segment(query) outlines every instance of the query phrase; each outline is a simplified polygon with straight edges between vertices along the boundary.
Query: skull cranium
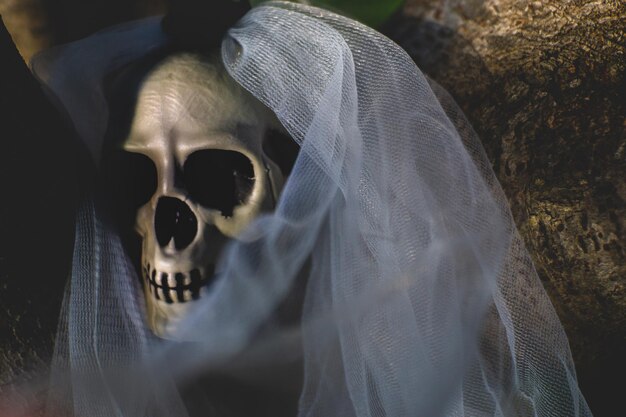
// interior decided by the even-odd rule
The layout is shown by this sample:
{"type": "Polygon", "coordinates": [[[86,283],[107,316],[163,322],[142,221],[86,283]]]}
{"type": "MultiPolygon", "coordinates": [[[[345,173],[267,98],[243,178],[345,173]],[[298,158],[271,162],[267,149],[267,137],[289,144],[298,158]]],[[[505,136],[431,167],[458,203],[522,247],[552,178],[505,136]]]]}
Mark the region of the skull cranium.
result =
{"type": "Polygon", "coordinates": [[[153,172],[155,180],[141,190],[144,198],[136,212],[134,228],[142,240],[141,266],[149,327],[157,336],[171,337],[180,319],[185,316],[193,300],[202,297],[216,273],[215,266],[221,250],[227,241],[234,238],[259,214],[274,208],[284,180],[279,168],[265,152],[264,145],[268,130],[278,128],[273,114],[229,78],[218,59],[209,59],[192,53],[178,53],[165,58],[145,76],[141,84],[129,130],[120,148],[136,157],[153,172]]]}

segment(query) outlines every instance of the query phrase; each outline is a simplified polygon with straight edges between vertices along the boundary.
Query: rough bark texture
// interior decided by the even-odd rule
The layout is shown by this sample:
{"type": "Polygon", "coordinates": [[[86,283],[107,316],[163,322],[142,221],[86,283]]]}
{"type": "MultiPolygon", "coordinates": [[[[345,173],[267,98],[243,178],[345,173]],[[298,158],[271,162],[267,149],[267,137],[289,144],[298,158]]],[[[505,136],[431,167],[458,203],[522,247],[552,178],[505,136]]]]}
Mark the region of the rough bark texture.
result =
{"type": "MultiPolygon", "coordinates": [[[[481,137],[508,198],[517,223],[536,264],[540,276],[569,335],[582,387],[596,416],[618,415],[623,384],[618,383],[626,372],[626,360],[622,353],[626,344],[626,44],[626,5],[623,0],[563,0],[541,1],[515,0],[408,0],[403,12],[383,30],[406,48],[420,66],[454,95],[481,137]]],[[[24,57],[52,43],[74,39],[111,24],[162,10],[162,0],[55,0],[0,0],[0,10],[24,57]]],[[[0,320],[0,358],[5,357],[0,373],[6,372],[6,363],[22,364],[22,352],[3,343],[9,337],[26,341],[18,346],[28,347],[27,326],[0,320]]],[[[5,308],[4,300],[22,301],[24,311],[31,309],[28,296],[8,294],[6,287],[0,287],[0,305],[5,308]]]]}
{"type": "Polygon", "coordinates": [[[625,386],[611,381],[621,381],[626,370],[626,250],[626,3],[622,1],[555,0],[548,2],[520,0],[409,0],[402,15],[387,27],[387,32],[407,49],[420,65],[455,97],[481,137],[508,198],[517,224],[533,257],[540,276],[568,333],[583,390],[596,416],[613,415],[622,408],[620,395],[625,386]]]}

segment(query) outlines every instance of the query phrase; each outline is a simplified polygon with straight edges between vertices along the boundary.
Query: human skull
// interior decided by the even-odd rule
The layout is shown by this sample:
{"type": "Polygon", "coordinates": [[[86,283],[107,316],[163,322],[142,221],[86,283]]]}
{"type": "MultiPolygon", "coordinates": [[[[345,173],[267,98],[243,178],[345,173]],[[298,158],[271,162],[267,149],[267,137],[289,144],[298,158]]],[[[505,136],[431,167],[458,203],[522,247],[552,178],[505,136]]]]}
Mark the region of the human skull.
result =
{"type": "Polygon", "coordinates": [[[193,302],[210,291],[210,284],[217,273],[215,267],[222,248],[229,239],[237,238],[244,228],[261,212],[273,210],[283,183],[283,176],[279,168],[264,151],[264,140],[269,129],[277,128],[273,114],[229,78],[218,59],[210,59],[189,53],[178,53],[163,60],[144,78],[136,99],[136,105],[129,132],[121,146],[124,151],[149,158],[156,171],[156,183],[146,202],[137,209],[134,227],[142,240],[141,267],[149,327],[157,336],[172,338],[177,324],[185,316],[193,302]]]}

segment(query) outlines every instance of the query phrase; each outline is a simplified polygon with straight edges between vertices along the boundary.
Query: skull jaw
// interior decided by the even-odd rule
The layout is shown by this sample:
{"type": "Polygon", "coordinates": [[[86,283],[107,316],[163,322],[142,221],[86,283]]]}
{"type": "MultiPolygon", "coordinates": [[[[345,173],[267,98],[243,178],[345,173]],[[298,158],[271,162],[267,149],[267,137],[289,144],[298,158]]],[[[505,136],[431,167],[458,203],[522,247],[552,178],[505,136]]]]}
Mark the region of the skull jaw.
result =
{"type": "Polygon", "coordinates": [[[148,326],[153,333],[159,338],[177,341],[184,341],[177,335],[180,331],[180,324],[183,319],[188,316],[189,311],[192,306],[192,302],[182,303],[175,303],[169,304],[161,300],[157,300],[154,296],[150,294],[149,284],[144,281],[144,291],[146,298],[147,322],[148,326]]]}
{"type": "Polygon", "coordinates": [[[182,252],[168,254],[166,250],[157,246],[153,238],[143,238],[142,253],[142,281],[145,300],[147,325],[156,336],[166,339],[186,341],[176,335],[180,332],[181,323],[198,299],[206,296],[215,278],[214,262],[223,244],[218,238],[212,241],[216,245],[209,250],[203,245],[195,245],[182,252]]]}
{"type": "Polygon", "coordinates": [[[208,297],[213,288],[214,282],[217,278],[212,267],[209,267],[200,269],[202,275],[207,277],[192,297],[190,292],[184,296],[186,301],[178,301],[173,289],[168,290],[172,296],[166,300],[162,296],[164,290],[157,288],[159,292],[159,298],[155,294],[155,287],[150,281],[148,277],[144,276],[143,285],[146,313],[146,320],[148,327],[155,336],[165,339],[181,342],[190,342],[195,341],[193,337],[182,336],[181,331],[185,330],[184,320],[190,316],[190,312],[197,306],[199,300],[208,297]]]}

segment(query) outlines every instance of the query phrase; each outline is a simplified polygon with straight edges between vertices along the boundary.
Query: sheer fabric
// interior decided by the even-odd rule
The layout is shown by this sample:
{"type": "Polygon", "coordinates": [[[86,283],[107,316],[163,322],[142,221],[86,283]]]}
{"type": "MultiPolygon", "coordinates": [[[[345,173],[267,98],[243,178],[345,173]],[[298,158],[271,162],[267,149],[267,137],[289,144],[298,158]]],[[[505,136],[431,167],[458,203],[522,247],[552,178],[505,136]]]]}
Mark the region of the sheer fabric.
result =
{"type": "MultiPolygon", "coordinates": [[[[422,416],[591,416],[578,387],[567,339],[513,223],[506,200],[475,134],[446,92],[425,77],[401,48],[375,31],[353,21],[321,9],[277,1],[252,9],[224,38],[220,55],[229,74],[272,111],[301,149],[274,213],[258,218],[239,240],[230,244],[222,257],[223,271],[210,296],[200,299],[179,333],[196,341],[187,345],[153,338],[143,320],[143,296],[132,263],[95,200],[85,202],[78,216],[72,273],[66,294],[57,343],[50,407],[79,416],[169,416],[186,414],[177,386],[192,375],[218,368],[241,352],[257,348],[278,362],[288,355],[302,355],[304,374],[297,415],[375,417],[422,416]],[[259,334],[296,281],[307,279],[302,319],[296,328],[274,327],[259,334]]],[[[117,27],[42,55],[34,61],[34,70],[64,108],[97,162],[108,121],[102,81],[111,71],[169,45],[155,18],[117,27]]]]}

